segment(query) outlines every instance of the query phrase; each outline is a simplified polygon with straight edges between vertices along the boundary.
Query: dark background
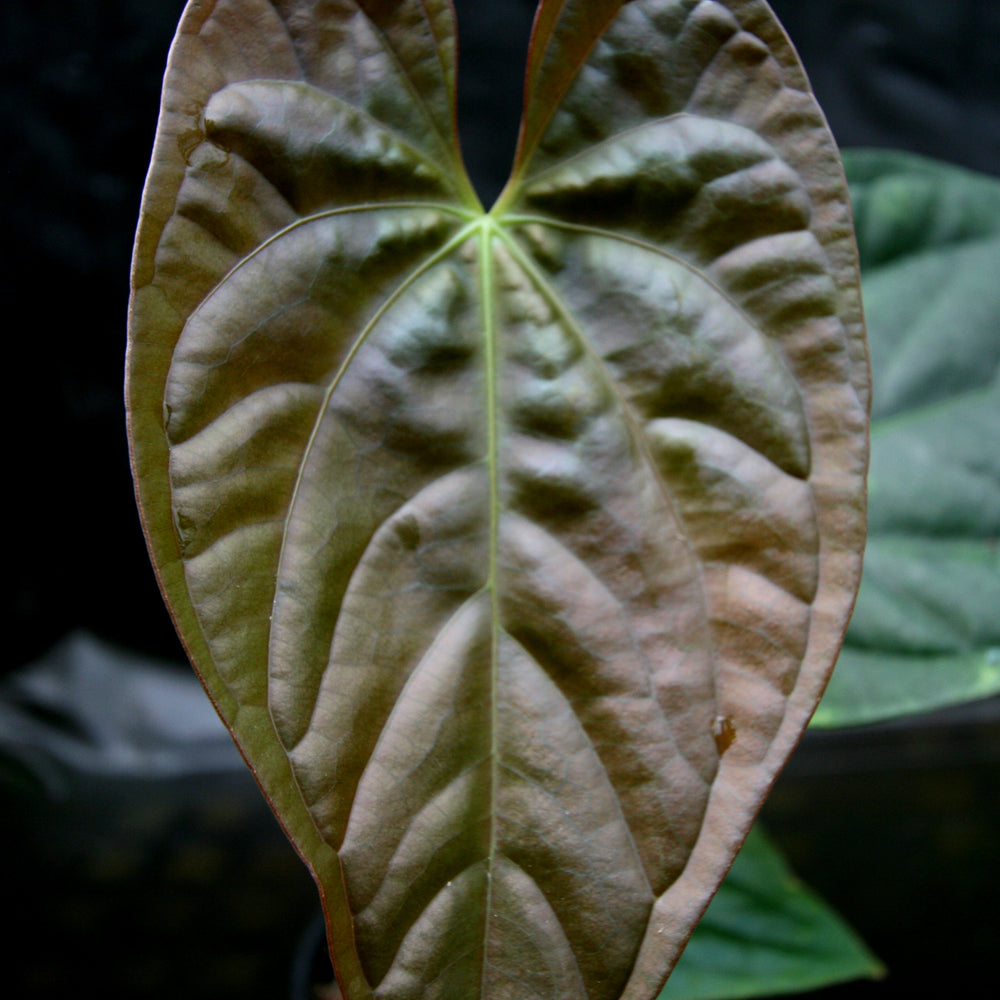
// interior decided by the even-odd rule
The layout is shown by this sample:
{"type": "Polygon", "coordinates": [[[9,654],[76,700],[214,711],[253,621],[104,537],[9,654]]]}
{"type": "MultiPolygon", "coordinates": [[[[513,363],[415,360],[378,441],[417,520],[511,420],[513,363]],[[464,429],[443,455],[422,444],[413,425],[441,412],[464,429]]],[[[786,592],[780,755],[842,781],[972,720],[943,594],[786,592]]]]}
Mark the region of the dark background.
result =
{"type": "MultiPolygon", "coordinates": [[[[189,675],[149,567],[132,500],[121,393],[131,242],[156,121],[161,73],[182,0],[6,0],[0,7],[0,138],[5,255],[0,274],[6,307],[8,450],[14,475],[8,475],[9,647],[0,675],[19,676],[79,629],[133,653],[173,663],[178,677],[189,675]]],[[[5,969],[14,976],[13,997],[54,997],[104,985],[108,996],[283,997],[290,955],[314,908],[312,888],[237,762],[211,777],[114,775],[62,765],[58,782],[42,780],[25,764],[0,770],[0,883],[19,925],[5,969]]],[[[778,787],[765,815],[799,870],[845,912],[892,968],[889,980],[832,990],[829,997],[909,997],[914,987],[951,992],[964,980],[995,989],[1000,767],[997,714],[987,707],[847,734],[809,737],[778,787]]],[[[1000,171],[1000,2],[983,0],[787,0],[772,3],[799,49],[839,143],[907,149],[995,174],[1000,171]]],[[[516,134],[524,53],[534,0],[467,0],[458,3],[462,36],[461,124],[470,171],[487,200],[505,180],[516,134]]],[[[22,696],[18,708],[82,745],[97,738],[64,697],[57,710],[22,696]]],[[[99,704],[108,692],[83,682],[80,697],[99,704]]]]}

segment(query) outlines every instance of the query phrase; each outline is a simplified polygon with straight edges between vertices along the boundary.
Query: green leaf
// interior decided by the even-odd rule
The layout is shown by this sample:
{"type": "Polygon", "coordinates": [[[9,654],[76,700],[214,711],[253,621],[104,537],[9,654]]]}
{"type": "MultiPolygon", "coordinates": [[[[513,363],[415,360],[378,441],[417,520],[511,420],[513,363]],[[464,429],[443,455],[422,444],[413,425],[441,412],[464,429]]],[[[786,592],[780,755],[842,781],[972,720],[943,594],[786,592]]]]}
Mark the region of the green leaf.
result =
{"type": "Polygon", "coordinates": [[[858,603],[834,677],[813,721],[816,725],[831,726],[870,722],[1000,693],[1000,281],[1000,181],[899,152],[852,151],[844,155],[855,204],[874,380],[868,547],[858,603]]]}
{"type": "Polygon", "coordinates": [[[697,928],[659,1000],[724,1000],[807,991],[858,978],[877,978],[885,973],[881,964],[834,911],[796,878],[763,831],[755,826],[697,928]]]}
{"type": "Polygon", "coordinates": [[[512,179],[491,213],[482,212],[462,167],[454,130],[454,25],[448,0],[200,0],[188,4],[172,52],[135,255],[128,366],[129,427],[140,508],[162,586],[197,671],[321,889],[337,974],[347,999],[646,1000],[657,993],[817,702],[838,649],[857,585],[864,528],[868,376],[853,239],[839,159],[792,50],[765,5],[753,0],[544,0],[529,61],[524,124],[512,179]]]}

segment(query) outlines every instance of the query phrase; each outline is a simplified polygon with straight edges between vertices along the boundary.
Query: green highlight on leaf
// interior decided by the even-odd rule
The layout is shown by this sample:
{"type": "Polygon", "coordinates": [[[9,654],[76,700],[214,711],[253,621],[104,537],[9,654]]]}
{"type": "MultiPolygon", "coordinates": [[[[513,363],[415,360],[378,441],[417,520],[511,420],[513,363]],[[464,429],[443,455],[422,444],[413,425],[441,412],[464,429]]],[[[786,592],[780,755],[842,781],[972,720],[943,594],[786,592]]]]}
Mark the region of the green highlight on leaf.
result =
{"type": "Polygon", "coordinates": [[[813,725],[829,727],[867,723],[1000,694],[1000,281],[1000,181],[908,154],[850,149],[844,159],[855,207],[874,384],[867,554],[857,605],[830,686],[813,719],[813,725]]]}

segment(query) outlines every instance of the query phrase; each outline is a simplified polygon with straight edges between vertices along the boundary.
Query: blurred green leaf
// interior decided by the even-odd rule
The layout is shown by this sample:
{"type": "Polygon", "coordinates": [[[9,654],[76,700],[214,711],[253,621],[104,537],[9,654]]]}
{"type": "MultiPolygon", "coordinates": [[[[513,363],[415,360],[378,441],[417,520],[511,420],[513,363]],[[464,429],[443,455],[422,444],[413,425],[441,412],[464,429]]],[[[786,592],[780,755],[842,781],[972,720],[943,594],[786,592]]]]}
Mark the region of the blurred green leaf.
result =
{"type": "Polygon", "coordinates": [[[849,150],[844,157],[855,209],[874,382],[868,548],[858,603],[834,677],[812,723],[822,726],[861,724],[1000,693],[1000,241],[1000,181],[903,153],[849,150]]]}
{"type": "Polygon", "coordinates": [[[793,875],[779,853],[759,827],[754,827],[724,883],[710,905],[662,993],[659,1000],[726,1000],[807,990],[857,978],[881,976],[884,968],[836,913],[793,875]]]}

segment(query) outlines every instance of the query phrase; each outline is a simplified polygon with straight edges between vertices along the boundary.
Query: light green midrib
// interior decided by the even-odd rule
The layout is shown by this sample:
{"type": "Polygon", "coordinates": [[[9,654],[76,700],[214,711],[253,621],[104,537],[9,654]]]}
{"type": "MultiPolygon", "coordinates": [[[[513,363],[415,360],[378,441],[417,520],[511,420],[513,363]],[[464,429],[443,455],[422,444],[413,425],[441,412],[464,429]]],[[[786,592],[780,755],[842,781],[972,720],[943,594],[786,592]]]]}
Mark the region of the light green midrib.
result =
{"type": "Polygon", "coordinates": [[[499,516],[499,421],[497,340],[495,325],[495,302],[493,261],[491,243],[496,234],[495,224],[490,217],[484,215],[479,228],[480,286],[486,379],[489,497],[488,565],[487,584],[491,608],[490,671],[490,798],[491,802],[489,846],[486,861],[486,889],[481,966],[481,995],[486,996],[489,941],[493,903],[493,869],[497,853],[498,835],[498,821],[495,804],[499,785],[499,715],[498,711],[500,614],[498,576],[499,516]]]}

